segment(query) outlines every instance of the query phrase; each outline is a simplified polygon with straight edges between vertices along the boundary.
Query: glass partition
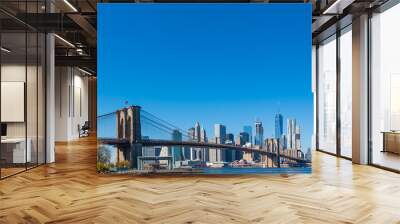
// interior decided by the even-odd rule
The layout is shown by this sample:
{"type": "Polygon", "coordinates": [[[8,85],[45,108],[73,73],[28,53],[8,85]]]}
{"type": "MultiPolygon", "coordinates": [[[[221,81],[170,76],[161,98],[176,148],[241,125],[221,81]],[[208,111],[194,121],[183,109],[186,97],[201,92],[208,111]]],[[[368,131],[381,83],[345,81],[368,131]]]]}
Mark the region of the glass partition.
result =
{"type": "Polygon", "coordinates": [[[400,3],[384,12],[373,16],[371,20],[372,44],[372,62],[371,85],[371,129],[372,151],[371,159],[373,164],[397,170],[400,170],[400,76],[400,65],[399,61],[400,55],[400,33],[398,27],[398,23],[400,20],[400,3]]]}
{"type": "Polygon", "coordinates": [[[351,26],[349,26],[341,31],[340,42],[340,102],[340,148],[341,156],[352,158],[352,33],[351,26]]]}
{"type": "Polygon", "coordinates": [[[319,45],[318,50],[318,120],[318,146],[320,150],[326,151],[332,153],[336,153],[336,74],[336,36],[334,35],[319,45]]]}
{"type": "MultiPolygon", "coordinates": [[[[0,100],[1,139],[0,150],[0,178],[4,178],[36,166],[45,163],[45,62],[46,55],[45,52],[45,35],[29,25],[19,21],[7,14],[0,12],[0,45],[1,49],[0,66],[1,95],[0,100]]],[[[17,13],[43,13],[43,9],[44,1],[9,1],[0,3],[0,7],[7,7],[14,10],[17,13]]]]}
{"type": "Polygon", "coordinates": [[[38,90],[37,86],[38,82],[38,65],[37,67],[38,59],[38,47],[37,49],[38,41],[38,36],[36,32],[29,32],[26,34],[27,42],[27,57],[26,72],[27,70],[26,79],[27,77],[26,86],[26,102],[27,124],[27,151],[29,152],[30,158],[27,164],[27,168],[33,167],[37,165],[38,155],[37,149],[38,143],[37,135],[38,129],[37,130],[38,124],[38,108],[37,106],[38,90]]]}
{"type": "Polygon", "coordinates": [[[1,61],[1,111],[1,158],[2,168],[1,173],[3,178],[4,177],[20,172],[26,169],[26,162],[31,162],[30,142],[27,146],[26,135],[27,131],[26,120],[26,93],[27,87],[26,83],[27,71],[26,60],[27,56],[26,47],[26,32],[15,32],[13,33],[1,33],[1,40],[2,52],[1,61]]]}

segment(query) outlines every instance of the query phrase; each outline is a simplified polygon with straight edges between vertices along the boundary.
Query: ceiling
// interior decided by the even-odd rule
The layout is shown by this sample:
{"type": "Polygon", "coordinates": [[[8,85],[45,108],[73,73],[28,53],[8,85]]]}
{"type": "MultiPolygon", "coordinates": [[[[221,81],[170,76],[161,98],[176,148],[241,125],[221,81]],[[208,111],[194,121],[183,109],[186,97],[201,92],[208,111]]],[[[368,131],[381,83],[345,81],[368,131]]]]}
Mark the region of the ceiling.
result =
{"type": "MultiPolygon", "coordinates": [[[[363,12],[377,7],[388,0],[295,0],[232,0],[228,1],[218,0],[47,0],[47,5],[45,0],[1,0],[0,5],[0,19],[2,32],[8,33],[17,33],[25,30],[43,32],[53,32],[57,34],[56,41],[56,65],[61,65],[78,66],[96,73],[97,41],[97,2],[116,3],[141,3],[143,4],[151,2],[164,3],[179,2],[204,3],[221,2],[242,3],[246,2],[255,3],[297,3],[310,2],[313,6],[312,30],[314,44],[335,32],[339,20],[342,20],[341,26],[346,26],[346,21],[351,24],[351,17],[363,12]]],[[[6,38],[14,39],[11,34],[7,34],[6,38]]],[[[14,41],[20,41],[20,37],[16,37],[14,41]]]]}

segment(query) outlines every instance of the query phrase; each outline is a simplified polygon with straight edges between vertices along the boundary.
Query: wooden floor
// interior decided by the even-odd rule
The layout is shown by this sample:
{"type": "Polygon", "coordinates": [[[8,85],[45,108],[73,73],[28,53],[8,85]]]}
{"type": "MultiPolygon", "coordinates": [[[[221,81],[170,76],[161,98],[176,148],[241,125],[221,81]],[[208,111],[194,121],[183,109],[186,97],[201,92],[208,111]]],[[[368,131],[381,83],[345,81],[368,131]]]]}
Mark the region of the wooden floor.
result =
{"type": "Polygon", "coordinates": [[[0,181],[0,223],[165,223],[321,223],[400,223],[400,175],[368,166],[352,165],[350,161],[345,160],[321,153],[313,153],[313,174],[289,175],[212,177],[208,176],[176,177],[157,177],[109,176],[97,174],[95,169],[96,157],[96,145],[94,139],[87,139],[82,141],[57,146],[56,154],[57,162],[47,166],[43,166],[0,181]]]}
{"type": "Polygon", "coordinates": [[[373,156],[373,163],[378,165],[386,167],[397,170],[400,170],[400,155],[398,154],[393,153],[389,152],[383,152],[376,150],[375,149],[373,156]]]}

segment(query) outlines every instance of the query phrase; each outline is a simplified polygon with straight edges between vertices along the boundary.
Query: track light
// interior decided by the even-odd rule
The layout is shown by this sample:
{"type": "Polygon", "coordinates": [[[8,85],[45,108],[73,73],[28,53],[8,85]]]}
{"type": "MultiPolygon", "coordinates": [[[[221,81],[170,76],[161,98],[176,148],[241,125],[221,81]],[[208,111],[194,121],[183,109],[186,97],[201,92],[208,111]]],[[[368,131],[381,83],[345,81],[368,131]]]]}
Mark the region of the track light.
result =
{"type": "Polygon", "coordinates": [[[90,76],[94,75],[93,74],[79,67],[77,67],[80,72],[81,70],[81,72],[90,76]]]}
{"type": "Polygon", "coordinates": [[[78,12],[78,10],[67,0],[63,0],[65,4],[69,6],[74,12],[78,12]]]}
{"type": "Polygon", "coordinates": [[[356,0],[337,0],[325,10],[324,11],[322,14],[325,15],[334,14],[338,15],[343,13],[343,9],[344,9],[354,2],[356,0]]]}
{"type": "Polygon", "coordinates": [[[53,35],[63,42],[73,48],[75,48],[75,45],[68,41],[62,37],[56,34],[53,35]]]}
{"type": "Polygon", "coordinates": [[[12,51],[4,47],[1,47],[1,49],[0,47],[1,51],[8,53],[9,53],[12,51]]]}

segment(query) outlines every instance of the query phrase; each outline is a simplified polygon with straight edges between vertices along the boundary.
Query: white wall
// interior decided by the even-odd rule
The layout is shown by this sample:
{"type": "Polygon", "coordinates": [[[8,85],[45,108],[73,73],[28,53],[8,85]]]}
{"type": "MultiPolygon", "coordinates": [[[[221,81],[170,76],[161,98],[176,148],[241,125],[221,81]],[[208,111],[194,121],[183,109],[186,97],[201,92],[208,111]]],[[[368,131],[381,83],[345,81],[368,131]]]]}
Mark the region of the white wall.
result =
{"type": "MultiPolygon", "coordinates": [[[[26,68],[25,64],[11,63],[7,64],[3,64],[1,67],[2,82],[24,82],[26,85],[26,106],[22,107],[20,112],[24,114],[26,110],[27,119],[20,122],[5,122],[7,125],[7,138],[24,138],[25,134],[29,140],[32,153],[32,161],[36,162],[37,157],[39,159],[38,163],[44,163],[45,143],[45,137],[44,139],[45,132],[44,128],[45,124],[44,107],[44,83],[42,69],[39,65],[39,67],[28,65],[26,68]]],[[[1,109],[3,112],[12,108],[2,107],[1,109]]],[[[7,97],[7,95],[2,95],[2,98],[7,97]]],[[[21,90],[21,94],[24,94],[24,90],[21,90]]]]}
{"type": "Polygon", "coordinates": [[[55,98],[55,141],[69,141],[79,138],[78,125],[83,125],[85,121],[88,121],[88,77],[75,68],[69,67],[56,67],[55,98]]]}
{"type": "MultiPolygon", "coordinates": [[[[36,73],[36,67],[32,66],[25,67],[25,65],[11,64],[5,64],[1,66],[1,76],[2,74],[1,81],[4,82],[12,82],[14,81],[27,83],[26,82],[25,78],[26,74],[26,68],[28,73],[29,74],[36,73]]],[[[7,133],[8,137],[25,137],[25,122],[7,122],[7,133]]],[[[27,88],[27,102],[28,106],[36,108],[36,89],[27,88]],[[34,105],[28,105],[32,103],[30,102],[34,102],[34,105]]],[[[36,123],[36,113],[27,113],[28,122],[35,121],[35,125],[36,123]]],[[[36,85],[36,80],[29,80],[29,85],[36,85]]],[[[28,124],[28,129],[32,128],[36,131],[36,125],[34,127],[31,123],[29,126],[28,124]]],[[[1,108],[2,110],[6,110],[8,108],[1,108]]],[[[29,129],[28,131],[28,138],[29,136],[29,129]]],[[[30,77],[28,75],[28,80],[30,77]]]]}

